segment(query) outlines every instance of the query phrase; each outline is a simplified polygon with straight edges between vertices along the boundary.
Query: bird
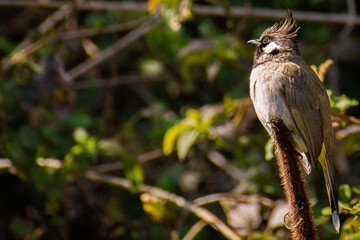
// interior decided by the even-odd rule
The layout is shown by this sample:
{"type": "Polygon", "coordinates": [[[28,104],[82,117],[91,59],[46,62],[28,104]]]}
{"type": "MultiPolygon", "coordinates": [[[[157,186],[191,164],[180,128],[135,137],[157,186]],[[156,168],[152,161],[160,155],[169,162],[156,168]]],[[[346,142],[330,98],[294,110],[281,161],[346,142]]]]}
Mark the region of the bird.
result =
{"type": "Polygon", "coordinates": [[[317,75],[301,56],[296,37],[299,29],[292,15],[292,11],[288,10],[284,22],[280,25],[276,23],[264,31],[258,39],[251,40],[247,42],[256,46],[250,78],[250,96],[258,118],[271,137],[272,131],[270,122],[276,118],[281,119],[289,130],[294,148],[298,155],[302,166],[307,175],[312,171],[312,165],[316,167],[318,161],[322,165],[328,197],[331,206],[333,227],[338,234],[340,230],[340,224],[337,189],[334,165],[334,152],[335,140],[332,126],[329,100],[325,87],[317,75]]]}

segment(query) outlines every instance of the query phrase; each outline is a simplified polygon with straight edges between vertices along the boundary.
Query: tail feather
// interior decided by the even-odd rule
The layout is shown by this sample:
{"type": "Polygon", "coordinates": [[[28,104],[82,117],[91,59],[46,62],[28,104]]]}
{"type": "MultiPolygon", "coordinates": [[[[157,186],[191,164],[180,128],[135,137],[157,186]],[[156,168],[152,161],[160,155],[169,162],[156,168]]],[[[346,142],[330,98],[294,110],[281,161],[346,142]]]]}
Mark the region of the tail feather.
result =
{"type": "Polygon", "coordinates": [[[336,232],[339,233],[340,229],[339,206],[338,208],[338,195],[337,186],[335,180],[335,174],[333,169],[329,168],[328,164],[326,164],[327,166],[323,168],[324,175],[326,186],[327,191],[330,204],[332,213],[332,220],[333,226],[336,232]]]}

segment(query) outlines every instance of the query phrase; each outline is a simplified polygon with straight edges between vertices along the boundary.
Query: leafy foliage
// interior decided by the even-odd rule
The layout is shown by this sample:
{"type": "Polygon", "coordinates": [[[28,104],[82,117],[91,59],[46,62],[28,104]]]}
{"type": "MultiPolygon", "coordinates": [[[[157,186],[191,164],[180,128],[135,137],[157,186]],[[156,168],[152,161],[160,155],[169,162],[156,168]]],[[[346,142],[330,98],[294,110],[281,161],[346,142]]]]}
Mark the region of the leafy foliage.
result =
{"type": "MultiPolygon", "coordinates": [[[[1,54],[0,109],[0,188],[3,196],[0,200],[0,239],[183,239],[223,239],[229,231],[248,239],[289,239],[289,230],[284,227],[283,220],[287,210],[275,167],[271,160],[274,156],[271,141],[257,120],[248,93],[248,81],[252,60],[252,49],[245,43],[274,22],[256,18],[235,18],[229,14],[235,2],[220,0],[218,7],[226,13],[226,17],[215,17],[194,11],[207,4],[185,0],[148,0],[148,11],[142,11],[144,4],[130,1],[140,8],[117,11],[101,10],[102,1],[87,10],[65,8],[53,10],[38,8],[1,8],[1,25],[0,50],[1,54]],[[216,217],[224,225],[215,225],[208,220],[216,217]],[[113,57],[107,58],[105,53],[111,53],[113,57]],[[79,76],[75,72],[86,69],[79,76]]],[[[358,100],[360,96],[356,86],[358,73],[356,43],[352,49],[346,47],[351,43],[356,42],[357,31],[338,41],[339,28],[330,24],[298,22],[302,26],[299,38],[304,58],[321,66],[313,68],[330,89],[330,62],[325,60],[331,55],[336,68],[340,73],[341,95],[328,90],[337,140],[337,158],[336,167],[339,174],[342,221],[341,239],[357,239],[359,234],[359,188],[360,126],[358,100]]],[[[321,239],[337,239],[331,228],[327,199],[321,174],[311,174],[315,216],[320,225],[321,239]]],[[[298,10],[346,12],[347,8],[343,1],[310,1],[307,6],[295,1],[288,2],[289,6],[280,1],[255,3],[255,7],[280,8],[291,7],[298,10]]]]}

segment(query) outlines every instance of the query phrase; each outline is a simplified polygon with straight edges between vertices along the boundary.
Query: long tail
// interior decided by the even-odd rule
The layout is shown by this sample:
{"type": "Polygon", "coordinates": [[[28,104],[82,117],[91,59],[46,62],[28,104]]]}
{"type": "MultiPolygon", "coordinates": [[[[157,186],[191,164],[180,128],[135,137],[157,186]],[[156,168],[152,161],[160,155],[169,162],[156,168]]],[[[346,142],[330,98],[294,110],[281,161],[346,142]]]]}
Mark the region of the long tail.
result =
{"type": "Polygon", "coordinates": [[[333,168],[330,163],[329,165],[328,159],[326,159],[326,167],[323,167],[324,176],[329,200],[332,212],[332,220],[333,226],[336,232],[339,233],[340,229],[339,206],[338,208],[338,195],[337,186],[335,180],[335,173],[333,168]]]}

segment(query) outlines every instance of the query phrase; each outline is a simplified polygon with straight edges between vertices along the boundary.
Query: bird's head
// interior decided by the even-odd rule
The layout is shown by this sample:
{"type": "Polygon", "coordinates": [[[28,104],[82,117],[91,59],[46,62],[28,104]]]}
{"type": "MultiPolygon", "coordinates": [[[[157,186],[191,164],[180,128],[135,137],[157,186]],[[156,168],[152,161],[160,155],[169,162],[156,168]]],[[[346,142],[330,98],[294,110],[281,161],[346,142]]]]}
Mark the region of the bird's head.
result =
{"type": "Polygon", "coordinates": [[[293,19],[292,12],[288,10],[284,23],[279,27],[277,23],[272,26],[268,28],[261,34],[259,39],[251,40],[247,42],[256,45],[256,50],[254,58],[254,63],[260,63],[268,61],[275,59],[281,60],[285,53],[300,54],[295,37],[300,27],[296,27],[296,21],[293,19]]]}

